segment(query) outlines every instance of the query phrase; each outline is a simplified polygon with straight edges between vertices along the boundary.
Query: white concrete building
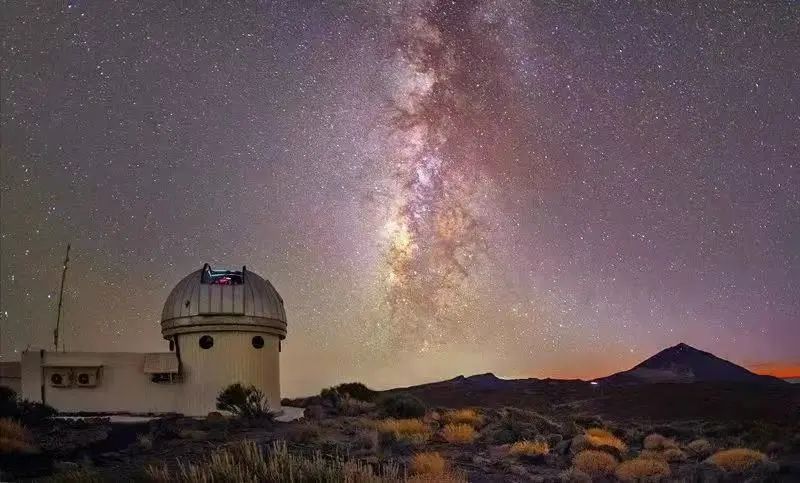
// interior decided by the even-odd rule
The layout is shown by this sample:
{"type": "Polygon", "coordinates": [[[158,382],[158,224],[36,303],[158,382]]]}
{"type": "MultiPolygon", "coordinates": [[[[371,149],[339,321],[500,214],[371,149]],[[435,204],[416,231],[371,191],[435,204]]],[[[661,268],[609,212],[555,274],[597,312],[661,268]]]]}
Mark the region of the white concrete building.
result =
{"type": "Polygon", "coordinates": [[[162,336],[169,341],[170,353],[58,352],[40,350],[23,352],[21,364],[21,395],[25,398],[46,403],[63,412],[142,413],[180,413],[190,416],[204,416],[216,409],[216,397],[223,388],[233,383],[252,384],[264,391],[271,409],[280,410],[279,356],[287,325],[283,301],[270,282],[243,267],[241,271],[213,270],[207,263],[203,268],[190,274],[178,283],[167,298],[161,317],[162,336]]]}

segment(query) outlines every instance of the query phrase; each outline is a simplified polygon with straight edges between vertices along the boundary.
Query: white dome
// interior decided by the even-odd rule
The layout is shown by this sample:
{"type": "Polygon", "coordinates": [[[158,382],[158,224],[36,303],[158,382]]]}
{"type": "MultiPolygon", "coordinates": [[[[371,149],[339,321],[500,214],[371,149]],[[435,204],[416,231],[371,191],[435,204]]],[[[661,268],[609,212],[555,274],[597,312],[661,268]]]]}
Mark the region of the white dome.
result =
{"type": "Polygon", "coordinates": [[[269,321],[274,326],[276,322],[285,328],[286,316],[282,299],[270,282],[243,267],[241,271],[211,269],[206,263],[203,268],[188,275],[175,286],[166,300],[161,317],[162,329],[179,325],[190,325],[203,324],[196,318],[213,317],[217,325],[221,315],[235,324],[253,324],[260,325],[269,321]],[[193,318],[192,323],[175,319],[193,318]]]}

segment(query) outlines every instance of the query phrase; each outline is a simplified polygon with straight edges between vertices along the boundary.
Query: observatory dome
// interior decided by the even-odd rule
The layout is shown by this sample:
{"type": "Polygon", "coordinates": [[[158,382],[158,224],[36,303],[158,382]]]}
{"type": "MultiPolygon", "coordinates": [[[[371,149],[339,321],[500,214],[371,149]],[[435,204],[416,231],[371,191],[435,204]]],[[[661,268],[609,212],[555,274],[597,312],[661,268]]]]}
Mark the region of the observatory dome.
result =
{"type": "Polygon", "coordinates": [[[177,332],[193,332],[192,327],[206,331],[209,325],[215,326],[216,330],[242,330],[261,331],[266,328],[282,338],[286,336],[286,317],[283,300],[269,281],[243,267],[241,270],[213,269],[206,263],[202,268],[186,276],[173,289],[167,298],[161,316],[162,332],[165,338],[177,332]]]}

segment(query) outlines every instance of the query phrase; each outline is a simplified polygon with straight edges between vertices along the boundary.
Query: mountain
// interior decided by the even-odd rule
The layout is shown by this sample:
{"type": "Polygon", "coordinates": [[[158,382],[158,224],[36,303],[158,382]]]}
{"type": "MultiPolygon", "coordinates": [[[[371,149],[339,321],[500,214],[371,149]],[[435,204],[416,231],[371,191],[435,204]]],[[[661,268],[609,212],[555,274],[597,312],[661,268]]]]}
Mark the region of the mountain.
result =
{"type": "Polygon", "coordinates": [[[594,381],[599,383],[623,385],[666,382],[679,382],[683,383],[698,382],[735,382],[758,383],[782,383],[783,381],[774,377],[755,374],[744,368],[707,352],[695,348],[683,343],[665,349],[629,370],[617,373],[594,381]]]}

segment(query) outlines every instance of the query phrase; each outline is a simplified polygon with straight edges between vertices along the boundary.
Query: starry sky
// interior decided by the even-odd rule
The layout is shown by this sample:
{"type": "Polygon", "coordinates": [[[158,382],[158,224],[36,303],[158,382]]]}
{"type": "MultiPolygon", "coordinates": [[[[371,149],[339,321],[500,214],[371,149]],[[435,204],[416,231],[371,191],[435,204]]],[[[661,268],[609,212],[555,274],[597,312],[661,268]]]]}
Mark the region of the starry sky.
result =
{"type": "Polygon", "coordinates": [[[282,355],[283,395],[309,394],[334,383],[357,379],[380,389],[490,371],[505,377],[595,377],[628,368],[662,348],[682,341],[763,372],[800,375],[800,108],[800,5],[796,2],[600,2],[377,0],[328,2],[16,2],[3,1],[0,250],[0,351],[3,360],[16,360],[26,347],[51,347],[65,244],[73,243],[64,300],[62,340],[70,351],[165,351],[159,328],[160,308],[174,284],[207,261],[216,267],[246,267],[271,280],[286,302],[290,330],[282,355]]]}

